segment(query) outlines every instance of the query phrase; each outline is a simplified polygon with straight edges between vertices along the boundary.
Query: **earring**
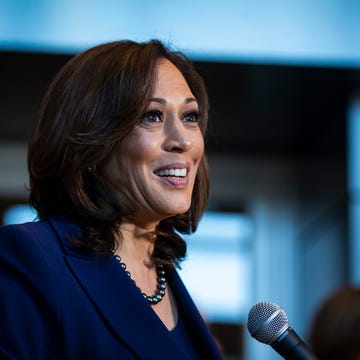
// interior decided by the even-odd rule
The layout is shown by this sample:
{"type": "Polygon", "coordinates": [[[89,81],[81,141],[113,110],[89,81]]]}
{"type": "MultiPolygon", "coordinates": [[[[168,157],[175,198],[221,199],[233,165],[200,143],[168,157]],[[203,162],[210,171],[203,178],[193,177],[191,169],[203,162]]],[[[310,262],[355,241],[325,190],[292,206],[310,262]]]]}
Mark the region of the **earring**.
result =
{"type": "Polygon", "coordinates": [[[92,166],[88,166],[86,170],[87,170],[88,173],[92,173],[94,171],[94,167],[92,166]]]}

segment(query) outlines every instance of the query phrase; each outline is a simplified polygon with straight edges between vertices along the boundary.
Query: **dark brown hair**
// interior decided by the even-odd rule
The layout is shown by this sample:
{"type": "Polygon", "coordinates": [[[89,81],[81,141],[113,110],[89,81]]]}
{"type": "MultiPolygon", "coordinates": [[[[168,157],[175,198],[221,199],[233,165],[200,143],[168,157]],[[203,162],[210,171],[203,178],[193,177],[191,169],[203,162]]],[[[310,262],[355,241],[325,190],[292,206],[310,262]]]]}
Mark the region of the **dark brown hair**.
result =
{"type": "Polygon", "coordinates": [[[310,333],[310,344],[316,356],[321,360],[336,360],[340,359],[347,360],[360,359],[360,289],[355,287],[346,287],[337,290],[330,295],[320,306],[314,318],[310,333]]]}
{"type": "MultiPolygon", "coordinates": [[[[83,230],[83,238],[77,243],[83,248],[101,254],[108,254],[115,246],[114,234],[124,214],[124,210],[115,197],[102,175],[101,166],[108,157],[112,150],[138,123],[141,116],[147,109],[154,85],[156,64],[159,59],[166,58],[178,68],[186,80],[199,105],[200,115],[199,125],[204,137],[207,128],[208,106],[208,98],[204,83],[192,64],[182,53],[170,50],[157,40],[141,43],[124,40],[105,44],[94,47],[72,58],[59,72],[49,87],[40,106],[38,116],[33,126],[28,148],[28,165],[30,180],[30,204],[37,210],[40,219],[44,219],[52,215],[63,215],[78,223],[83,230]]],[[[195,182],[190,210],[186,213],[160,221],[155,247],[155,258],[161,262],[178,264],[186,254],[186,244],[177,233],[190,233],[195,231],[207,203],[209,190],[209,181],[207,161],[204,155],[200,164],[195,182]]]]}

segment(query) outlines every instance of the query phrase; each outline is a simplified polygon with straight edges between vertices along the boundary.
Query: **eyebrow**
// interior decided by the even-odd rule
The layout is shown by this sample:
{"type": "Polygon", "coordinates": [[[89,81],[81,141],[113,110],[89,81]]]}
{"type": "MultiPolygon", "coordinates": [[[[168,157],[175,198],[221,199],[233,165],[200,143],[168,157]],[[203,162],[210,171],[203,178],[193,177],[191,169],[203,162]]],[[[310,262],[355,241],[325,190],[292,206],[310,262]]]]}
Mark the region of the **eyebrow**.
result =
{"type": "MultiPolygon", "coordinates": [[[[150,101],[153,102],[157,102],[163,105],[167,104],[166,103],[166,100],[162,98],[151,98],[150,101]]],[[[187,103],[196,102],[198,101],[194,98],[192,97],[188,97],[190,98],[186,98],[184,102],[187,103]]]]}

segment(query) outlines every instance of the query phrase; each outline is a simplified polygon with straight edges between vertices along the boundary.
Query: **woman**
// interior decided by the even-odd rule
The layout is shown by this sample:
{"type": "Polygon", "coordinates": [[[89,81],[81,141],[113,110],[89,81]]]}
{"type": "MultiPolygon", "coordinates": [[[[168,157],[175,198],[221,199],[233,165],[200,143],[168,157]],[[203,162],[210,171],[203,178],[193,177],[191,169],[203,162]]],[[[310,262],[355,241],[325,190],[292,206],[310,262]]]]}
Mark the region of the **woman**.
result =
{"type": "Polygon", "coordinates": [[[75,57],[58,73],[45,95],[29,141],[28,164],[30,179],[30,203],[37,209],[40,221],[32,223],[2,227],[0,231],[0,355],[12,359],[221,359],[219,352],[200,315],[175,270],[186,254],[186,244],[178,234],[194,232],[208,199],[208,173],[203,140],[207,125],[208,100],[203,81],[183,54],[168,50],[158,40],[145,43],[122,41],[97,46],[75,57]]]}

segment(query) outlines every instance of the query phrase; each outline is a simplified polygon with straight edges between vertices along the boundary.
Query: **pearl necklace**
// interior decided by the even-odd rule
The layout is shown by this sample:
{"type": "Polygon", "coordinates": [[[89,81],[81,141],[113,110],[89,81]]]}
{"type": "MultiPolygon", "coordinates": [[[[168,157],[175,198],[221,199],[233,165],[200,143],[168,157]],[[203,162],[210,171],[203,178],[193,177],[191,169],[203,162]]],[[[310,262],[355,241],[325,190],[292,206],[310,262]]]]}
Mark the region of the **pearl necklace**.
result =
{"type": "Polygon", "coordinates": [[[151,305],[155,305],[161,301],[165,294],[166,290],[166,283],[165,272],[164,268],[162,264],[156,266],[157,278],[157,286],[154,295],[150,296],[143,292],[142,291],[136,284],[135,280],[131,278],[131,273],[130,272],[126,270],[126,264],[122,261],[120,256],[119,255],[115,255],[115,257],[118,261],[120,265],[128,276],[132,279],[135,284],[143,296],[149,303],[151,305]]]}

